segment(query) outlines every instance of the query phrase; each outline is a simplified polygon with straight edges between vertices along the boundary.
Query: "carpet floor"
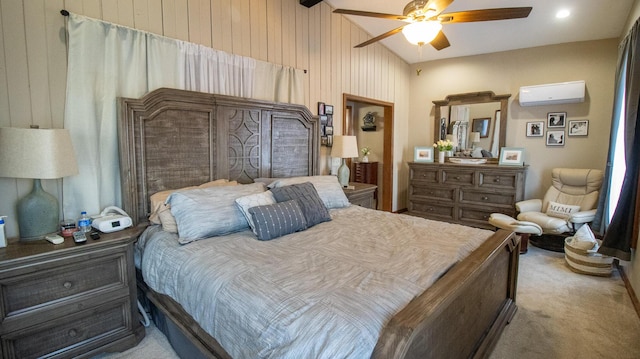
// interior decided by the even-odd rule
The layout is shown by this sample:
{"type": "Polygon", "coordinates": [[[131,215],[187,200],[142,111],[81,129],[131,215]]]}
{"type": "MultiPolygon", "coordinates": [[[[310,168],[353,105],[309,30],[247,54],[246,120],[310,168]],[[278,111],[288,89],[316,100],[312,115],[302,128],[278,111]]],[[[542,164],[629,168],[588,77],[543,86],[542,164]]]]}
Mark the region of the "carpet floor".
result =
{"type": "MultiPolygon", "coordinates": [[[[535,358],[556,359],[591,358],[640,358],[640,319],[634,309],[623,282],[616,270],[611,277],[605,278],[578,274],[571,271],[564,261],[564,254],[529,246],[529,252],[521,256],[517,297],[518,309],[511,323],[507,325],[490,359],[535,358]]],[[[93,359],[177,359],[178,357],[160,331],[152,325],[146,329],[146,336],[139,345],[125,352],[99,355],[93,359]]]]}

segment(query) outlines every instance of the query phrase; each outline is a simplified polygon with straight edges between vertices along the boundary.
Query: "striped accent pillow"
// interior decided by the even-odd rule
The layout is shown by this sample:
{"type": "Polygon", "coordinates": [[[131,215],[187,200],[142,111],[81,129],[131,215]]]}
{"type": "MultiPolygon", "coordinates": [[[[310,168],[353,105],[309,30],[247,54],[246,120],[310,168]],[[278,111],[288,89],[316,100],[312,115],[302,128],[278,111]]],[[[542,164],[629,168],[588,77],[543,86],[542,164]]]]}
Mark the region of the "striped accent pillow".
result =
{"type": "Polygon", "coordinates": [[[274,197],[277,202],[282,202],[290,200],[297,200],[307,222],[307,226],[311,227],[317,224],[331,220],[330,215],[313,184],[309,182],[304,182],[306,183],[295,184],[270,189],[274,197]]]}
{"type": "Polygon", "coordinates": [[[259,240],[269,240],[295,232],[307,229],[307,223],[298,203],[295,199],[294,200],[268,205],[258,206],[249,208],[248,210],[252,217],[254,223],[257,236],[259,240]]]}

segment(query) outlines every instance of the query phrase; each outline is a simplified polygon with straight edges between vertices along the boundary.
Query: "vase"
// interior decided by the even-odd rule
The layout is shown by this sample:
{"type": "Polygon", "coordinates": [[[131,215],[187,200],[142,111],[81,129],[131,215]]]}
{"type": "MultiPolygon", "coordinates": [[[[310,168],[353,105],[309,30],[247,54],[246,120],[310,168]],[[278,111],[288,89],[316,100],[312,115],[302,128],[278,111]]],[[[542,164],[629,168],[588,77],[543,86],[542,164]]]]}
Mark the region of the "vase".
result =
{"type": "Polygon", "coordinates": [[[446,156],[448,157],[452,157],[453,155],[453,150],[447,150],[446,152],[446,156]]]}
{"type": "Polygon", "coordinates": [[[365,163],[369,162],[368,155],[366,155],[362,157],[362,162],[365,163]]]}
{"type": "Polygon", "coordinates": [[[439,155],[438,160],[439,163],[444,163],[445,161],[445,151],[439,151],[438,154],[439,155]]]}

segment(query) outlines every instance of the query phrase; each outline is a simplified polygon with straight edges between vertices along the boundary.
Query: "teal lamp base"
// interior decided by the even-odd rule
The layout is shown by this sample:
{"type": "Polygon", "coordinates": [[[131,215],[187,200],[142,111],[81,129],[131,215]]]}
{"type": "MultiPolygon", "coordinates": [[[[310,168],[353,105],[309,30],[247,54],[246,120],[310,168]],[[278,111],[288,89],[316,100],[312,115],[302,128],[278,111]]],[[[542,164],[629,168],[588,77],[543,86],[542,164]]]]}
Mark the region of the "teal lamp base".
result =
{"type": "Polygon", "coordinates": [[[349,185],[350,171],[346,164],[346,161],[343,157],[342,162],[342,163],[338,170],[337,174],[339,182],[342,187],[346,187],[349,185]]]}
{"type": "Polygon", "coordinates": [[[47,234],[56,233],[59,227],[59,212],[58,201],[54,196],[43,190],[40,179],[35,179],[32,191],[20,200],[17,205],[17,214],[20,237],[20,241],[33,241],[43,239],[47,234]]]}

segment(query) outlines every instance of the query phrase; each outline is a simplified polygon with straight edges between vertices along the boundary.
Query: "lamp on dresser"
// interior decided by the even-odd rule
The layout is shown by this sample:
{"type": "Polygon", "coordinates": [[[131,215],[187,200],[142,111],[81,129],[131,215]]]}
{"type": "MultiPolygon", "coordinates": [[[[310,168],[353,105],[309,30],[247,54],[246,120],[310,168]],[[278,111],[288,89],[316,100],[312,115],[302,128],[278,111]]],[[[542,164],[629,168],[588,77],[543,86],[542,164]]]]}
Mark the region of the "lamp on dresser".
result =
{"type": "Polygon", "coordinates": [[[331,153],[332,157],[342,158],[342,163],[338,170],[338,179],[342,187],[347,187],[349,183],[350,171],[346,163],[346,158],[354,158],[359,156],[359,152],[358,152],[356,136],[334,136],[334,141],[331,153]]]}
{"type": "Polygon", "coordinates": [[[42,189],[41,179],[56,179],[77,174],[78,168],[69,132],[65,129],[11,128],[5,127],[0,129],[0,177],[34,179],[32,191],[18,201],[16,209],[20,237],[20,241],[32,241],[41,239],[48,234],[55,233],[59,230],[59,212],[58,199],[42,189]]]}

